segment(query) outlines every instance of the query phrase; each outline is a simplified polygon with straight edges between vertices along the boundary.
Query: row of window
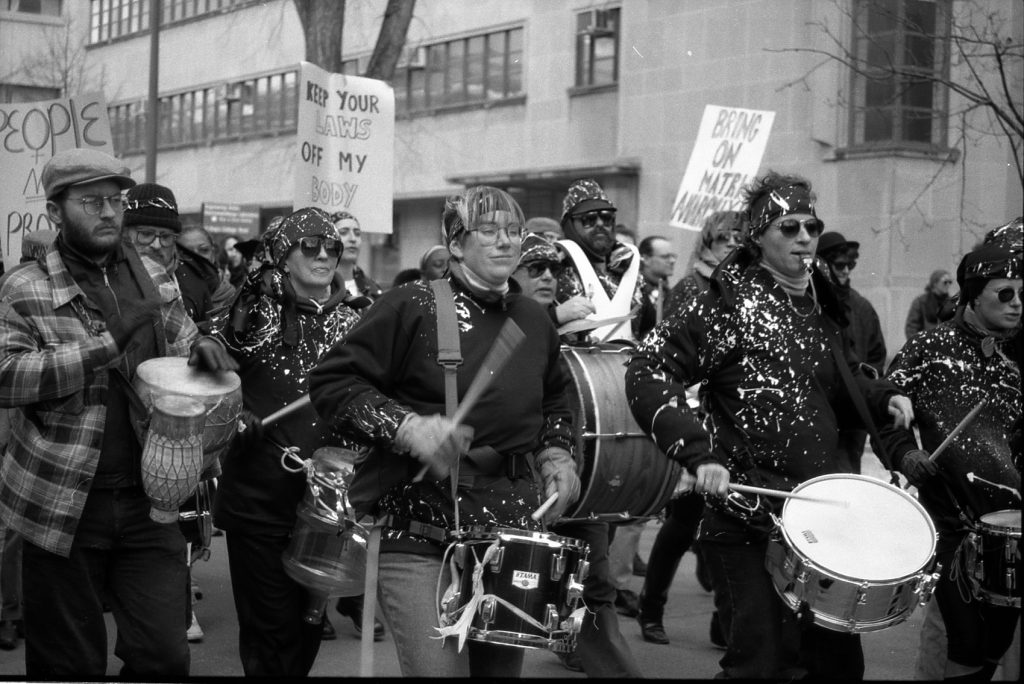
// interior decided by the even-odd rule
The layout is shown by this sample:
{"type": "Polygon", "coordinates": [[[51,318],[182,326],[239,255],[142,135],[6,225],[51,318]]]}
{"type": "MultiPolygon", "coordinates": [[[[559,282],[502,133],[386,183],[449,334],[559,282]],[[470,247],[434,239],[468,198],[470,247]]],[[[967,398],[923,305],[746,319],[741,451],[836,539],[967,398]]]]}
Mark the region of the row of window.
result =
{"type": "MultiPolygon", "coordinates": [[[[855,0],[852,53],[862,68],[853,72],[852,100],[860,105],[851,108],[850,145],[859,146],[906,143],[943,147],[946,135],[946,91],[933,77],[948,71],[948,40],[950,0],[855,0]]],[[[524,29],[517,27],[407,49],[392,78],[398,116],[432,113],[448,108],[523,101],[525,94],[523,79],[524,29]]],[[[169,146],[212,142],[251,134],[282,133],[294,130],[296,106],[295,71],[162,97],[160,101],[160,145],[169,146]]],[[[620,9],[614,8],[577,13],[575,41],[575,87],[586,88],[617,84],[619,76],[620,9]]],[[[111,107],[111,117],[121,153],[141,149],[145,115],[142,101],[111,107]]],[[[108,18],[95,26],[132,26],[133,20],[145,24],[147,0],[93,0],[93,11],[108,18]]],[[[237,6],[250,0],[163,0],[170,21],[237,6]]],[[[367,57],[345,61],[343,72],[353,74],[364,73],[367,57]]]]}
{"type": "MultiPolygon", "coordinates": [[[[90,44],[98,43],[148,30],[150,26],[150,12],[151,0],[91,0],[90,13],[90,44]]],[[[260,0],[161,0],[161,27],[208,14],[225,12],[256,3],[260,0]]]]}

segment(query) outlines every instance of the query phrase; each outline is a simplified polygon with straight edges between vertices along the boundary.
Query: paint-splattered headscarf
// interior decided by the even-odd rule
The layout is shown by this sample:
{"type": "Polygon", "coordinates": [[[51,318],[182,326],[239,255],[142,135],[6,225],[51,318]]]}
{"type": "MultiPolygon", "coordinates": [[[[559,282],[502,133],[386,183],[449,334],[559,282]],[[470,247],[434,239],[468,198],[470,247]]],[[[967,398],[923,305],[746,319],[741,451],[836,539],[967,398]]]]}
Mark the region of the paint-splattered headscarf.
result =
{"type": "Polygon", "coordinates": [[[1019,279],[1024,275],[1024,265],[1021,254],[1012,252],[1010,248],[1002,243],[984,244],[965,255],[957,268],[957,282],[960,288],[960,299],[963,304],[969,304],[981,293],[988,281],[995,279],[1019,279]]]}
{"type": "Polygon", "coordinates": [[[537,261],[553,262],[557,263],[561,261],[561,257],[557,247],[539,234],[532,233],[527,235],[523,239],[519,266],[524,266],[537,261]]]}
{"type": "Polygon", "coordinates": [[[264,254],[267,258],[267,263],[279,267],[288,256],[295,244],[303,237],[320,237],[340,240],[340,234],[332,221],[331,216],[321,209],[314,207],[307,207],[296,211],[283,219],[280,224],[267,230],[263,236],[264,254]]]}
{"type": "Polygon", "coordinates": [[[776,189],[757,198],[751,206],[749,211],[751,236],[760,236],[774,220],[782,216],[803,213],[816,217],[815,206],[813,195],[808,186],[801,184],[790,184],[776,189]]]}
{"type": "Polygon", "coordinates": [[[504,211],[512,214],[521,227],[525,224],[525,217],[518,203],[505,191],[489,186],[475,186],[466,190],[464,194],[447,197],[442,216],[442,228],[446,244],[448,246],[465,232],[475,227],[480,217],[498,211],[504,211]]]}

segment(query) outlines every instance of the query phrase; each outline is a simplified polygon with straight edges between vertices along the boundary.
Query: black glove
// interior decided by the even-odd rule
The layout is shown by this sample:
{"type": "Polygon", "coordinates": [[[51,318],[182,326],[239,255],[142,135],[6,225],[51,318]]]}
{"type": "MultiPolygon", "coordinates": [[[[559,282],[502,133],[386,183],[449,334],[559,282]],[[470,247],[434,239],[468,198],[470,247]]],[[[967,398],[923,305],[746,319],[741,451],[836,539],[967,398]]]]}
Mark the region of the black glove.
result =
{"type": "Polygon", "coordinates": [[[151,324],[156,321],[159,315],[160,300],[144,299],[122,308],[121,313],[110,322],[108,327],[119,350],[124,351],[134,333],[147,324],[151,324]]]}
{"type": "Polygon", "coordinates": [[[922,450],[912,450],[903,455],[900,468],[911,484],[919,488],[939,472],[937,464],[929,458],[928,453],[922,450]]]}
{"type": "Polygon", "coordinates": [[[263,438],[264,432],[264,427],[260,418],[256,414],[249,410],[243,408],[238,418],[238,432],[236,438],[239,443],[239,447],[247,449],[263,438]]]}
{"type": "Polygon", "coordinates": [[[239,365],[228,353],[223,346],[210,337],[200,337],[192,346],[191,353],[187,363],[204,371],[215,372],[228,370],[235,371],[239,369],[239,365]]]}

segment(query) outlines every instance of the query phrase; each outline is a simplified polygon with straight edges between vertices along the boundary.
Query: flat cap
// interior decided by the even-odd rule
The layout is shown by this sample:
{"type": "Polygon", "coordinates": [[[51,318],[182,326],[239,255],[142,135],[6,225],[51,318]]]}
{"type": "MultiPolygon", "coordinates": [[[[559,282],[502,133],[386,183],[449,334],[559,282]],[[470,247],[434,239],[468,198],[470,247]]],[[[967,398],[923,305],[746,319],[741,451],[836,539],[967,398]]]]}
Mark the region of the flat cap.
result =
{"type": "Polygon", "coordinates": [[[42,171],[41,180],[47,200],[51,199],[69,186],[108,179],[117,182],[122,191],[137,184],[130,176],[130,170],[121,161],[106,153],[94,148],[74,148],[57,153],[45,165],[42,171]]]}

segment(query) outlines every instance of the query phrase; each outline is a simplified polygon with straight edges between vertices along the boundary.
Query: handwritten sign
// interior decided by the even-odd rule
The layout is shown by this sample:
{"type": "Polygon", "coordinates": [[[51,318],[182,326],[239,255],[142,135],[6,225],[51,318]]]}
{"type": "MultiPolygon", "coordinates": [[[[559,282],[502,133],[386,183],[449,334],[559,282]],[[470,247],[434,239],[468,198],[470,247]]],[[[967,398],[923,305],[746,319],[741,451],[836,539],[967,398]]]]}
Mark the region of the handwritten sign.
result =
{"type": "Polygon", "coordinates": [[[3,223],[0,233],[0,249],[6,270],[12,268],[20,261],[22,236],[30,232],[42,229],[53,229],[46,210],[45,194],[41,182],[42,168],[53,155],[66,149],[93,147],[113,155],[112,137],[104,98],[98,94],[87,94],[71,98],[45,101],[0,104],[0,213],[3,223]]]}
{"type": "Polygon", "coordinates": [[[706,105],[696,142],[672,208],[670,225],[699,232],[706,217],[715,211],[738,210],[743,207],[742,188],[751,181],[759,169],[774,119],[774,112],[706,105]]]}
{"type": "Polygon", "coordinates": [[[355,216],[364,232],[391,233],[394,167],[394,131],[395,109],[393,89],[383,81],[327,72],[309,62],[301,62],[296,152],[298,157],[295,176],[295,210],[313,205],[329,212],[345,211],[355,216]]]}

